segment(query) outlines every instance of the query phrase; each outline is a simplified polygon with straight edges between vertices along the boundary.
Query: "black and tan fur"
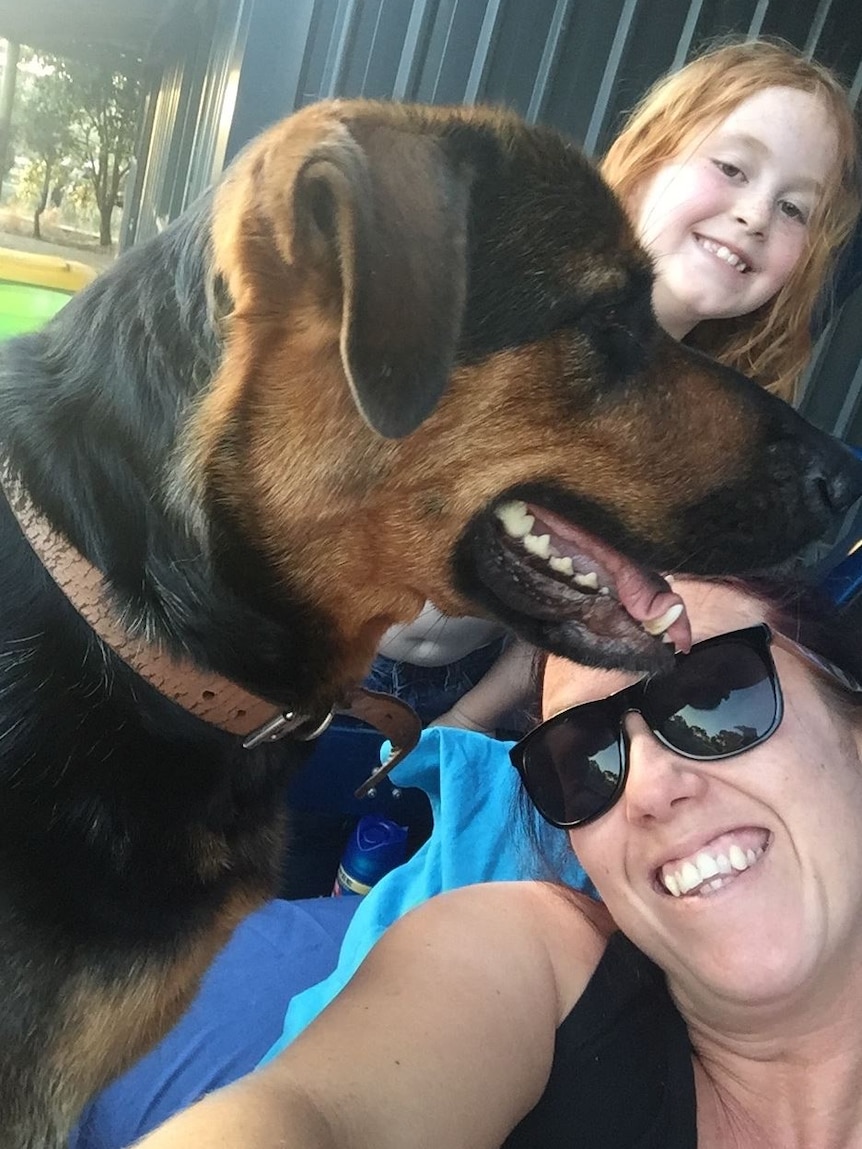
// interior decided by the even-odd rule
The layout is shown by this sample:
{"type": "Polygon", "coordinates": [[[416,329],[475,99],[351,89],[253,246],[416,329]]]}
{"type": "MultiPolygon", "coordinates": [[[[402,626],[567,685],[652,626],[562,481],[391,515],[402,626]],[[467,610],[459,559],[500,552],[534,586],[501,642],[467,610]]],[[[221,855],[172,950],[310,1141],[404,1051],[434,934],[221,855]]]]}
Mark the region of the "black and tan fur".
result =
{"type": "MultiPolygon", "coordinates": [[[[658,666],[668,651],[614,607],[576,594],[564,610],[545,584],[507,555],[487,510],[504,495],[525,497],[583,525],[651,568],[726,571],[772,563],[819,534],[859,488],[843,456],[775,399],[671,342],[657,330],[650,308],[651,269],[613,198],[572,144],[495,112],[338,103],[313,107],[272,128],[241,155],[215,193],[150,244],[131,250],[40,333],[14,340],[0,352],[0,458],[43,513],[105,575],[124,625],[280,704],[316,713],[361,677],[386,626],[415,615],[427,598],[449,613],[490,612],[539,645],[592,662],[658,666]]],[[[0,1148],[58,1149],[87,1097],[144,1051],[185,1007],[205,966],[241,917],[272,892],[278,867],[280,794],[298,750],[286,743],[249,751],[157,694],[103,646],[45,572],[0,500],[0,1148]]]]}

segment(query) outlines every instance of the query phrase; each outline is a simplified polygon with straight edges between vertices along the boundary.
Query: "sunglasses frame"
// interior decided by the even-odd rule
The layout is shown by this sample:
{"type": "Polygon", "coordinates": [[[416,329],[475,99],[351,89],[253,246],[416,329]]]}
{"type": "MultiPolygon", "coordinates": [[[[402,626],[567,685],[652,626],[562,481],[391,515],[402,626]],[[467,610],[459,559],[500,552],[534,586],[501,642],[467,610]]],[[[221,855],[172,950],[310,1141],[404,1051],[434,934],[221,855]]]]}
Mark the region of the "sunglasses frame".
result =
{"type": "Polygon", "coordinates": [[[518,772],[525,791],[541,817],[555,827],[568,830],[585,825],[603,816],[615,805],[624,791],[629,769],[629,752],[623,721],[627,713],[639,713],[647,723],[653,736],[663,745],[679,756],[689,760],[705,762],[720,761],[739,756],[765,743],[780,726],[784,712],[783,693],[771,650],[773,644],[799,657],[814,669],[837,681],[844,688],[853,693],[862,692],[862,686],[851,676],[829,661],[783,635],[773,631],[767,624],[762,623],[711,637],[695,644],[687,654],[678,653],[675,657],[677,662],[690,658],[694,652],[729,643],[745,645],[761,658],[775,698],[775,716],[767,731],[746,746],[722,753],[699,755],[678,749],[649,723],[642,711],[642,700],[654,676],[645,676],[622,690],[605,697],[568,708],[539,724],[515,744],[509,752],[511,762],[518,772]],[[614,700],[614,719],[618,724],[616,742],[620,756],[621,768],[615,787],[599,810],[587,816],[565,821],[554,819],[538,806],[531,794],[526,756],[532,743],[547,730],[570,721],[573,714],[587,707],[614,700]]]}

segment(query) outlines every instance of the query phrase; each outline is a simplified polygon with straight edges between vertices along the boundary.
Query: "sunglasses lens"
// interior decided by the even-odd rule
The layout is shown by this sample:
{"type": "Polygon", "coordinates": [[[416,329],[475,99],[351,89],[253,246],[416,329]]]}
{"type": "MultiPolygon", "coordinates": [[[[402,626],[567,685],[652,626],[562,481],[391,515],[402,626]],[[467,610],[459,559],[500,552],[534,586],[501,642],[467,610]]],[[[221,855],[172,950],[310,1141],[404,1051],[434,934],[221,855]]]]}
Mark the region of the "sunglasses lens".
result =
{"type": "Polygon", "coordinates": [[[774,727],[778,712],[777,687],[768,657],[744,643],[729,640],[698,650],[678,662],[673,674],[650,681],[644,693],[643,712],[652,729],[669,745],[682,754],[698,759],[713,759],[732,755],[750,748],[768,736],[774,727]]]}
{"type": "Polygon", "coordinates": [[[523,781],[530,799],[545,819],[556,825],[570,826],[591,818],[604,811],[618,790],[623,770],[623,754],[618,723],[603,703],[581,708],[577,723],[571,723],[562,718],[558,723],[550,722],[536,732],[537,736],[524,743],[520,764],[523,781]]]}

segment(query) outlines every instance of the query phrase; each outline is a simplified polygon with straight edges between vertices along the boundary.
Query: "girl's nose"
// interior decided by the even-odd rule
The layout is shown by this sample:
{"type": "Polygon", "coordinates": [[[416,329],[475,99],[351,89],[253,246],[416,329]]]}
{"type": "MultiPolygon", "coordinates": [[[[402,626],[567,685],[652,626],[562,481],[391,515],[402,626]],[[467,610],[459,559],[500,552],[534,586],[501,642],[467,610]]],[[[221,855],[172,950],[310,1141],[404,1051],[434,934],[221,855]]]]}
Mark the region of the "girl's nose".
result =
{"type": "Polygon", "coordinates": [[[665,821],[677,813],[681,804],[699,797],[705,791],[707,783],[697,764],[678,755],[658,741],[639,714],[628,714],[625,721],[629,758],[628,771],[623,798],[627,817],[630,821],[643,822],[665,821]]]}
{"type": "Polygon", "coordinates": [[[735,217],[748,234],[758,237],[764,237],[768,229],[771,213],[771,208],[765,197],[752,194],[736,202],[735,217]]]}

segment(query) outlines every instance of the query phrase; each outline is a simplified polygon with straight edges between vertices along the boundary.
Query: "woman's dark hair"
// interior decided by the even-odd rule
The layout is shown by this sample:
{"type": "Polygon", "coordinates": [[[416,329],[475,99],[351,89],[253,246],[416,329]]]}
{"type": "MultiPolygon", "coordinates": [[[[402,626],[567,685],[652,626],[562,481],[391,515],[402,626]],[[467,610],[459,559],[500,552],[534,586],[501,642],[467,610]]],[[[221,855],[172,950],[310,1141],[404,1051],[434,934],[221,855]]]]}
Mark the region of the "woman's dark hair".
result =
{"type": "MultiPolygon", "coordinates": [[[[832,663],[858,682],[862,684],[862,643],[859,638],[862,627],[862,595],[855,603],[839,606],[819,587],[801,578],[792,579],[762,576],[745,578],[727,578],[714,581],[732,586],[760,600],[764,608],[765,621],[775,630],[832,663]]],[[[862,712],[862,692],[851,692],[829,677],[816,676],[816,684],[823,694],[847,713],[862,712]]]]}

